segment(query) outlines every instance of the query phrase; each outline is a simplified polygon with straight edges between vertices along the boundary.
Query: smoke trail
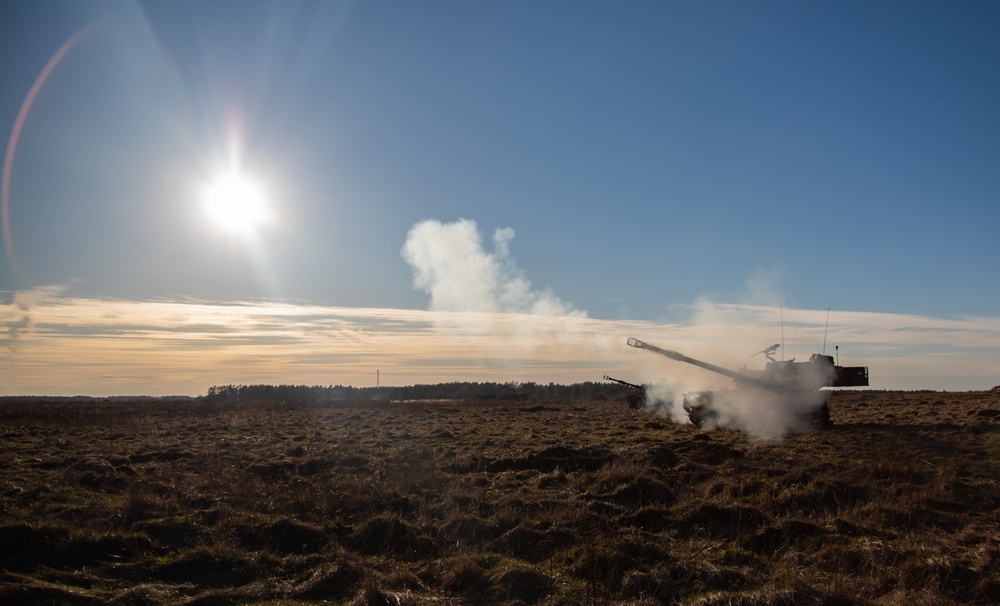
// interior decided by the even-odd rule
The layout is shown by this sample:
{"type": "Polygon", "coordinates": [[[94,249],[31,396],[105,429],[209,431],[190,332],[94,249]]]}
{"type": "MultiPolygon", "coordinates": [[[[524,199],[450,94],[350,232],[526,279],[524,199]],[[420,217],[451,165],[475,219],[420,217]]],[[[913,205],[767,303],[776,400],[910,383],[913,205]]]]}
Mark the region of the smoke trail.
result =
{"type": "Polygon", "coordinates": [[[494,252],[485,251],[477,225],[473,220],[462,219],[451,223],[442,223],[436,220],[425,220],[417,223],[409,231],[401,255],[413,269],[413,286],[430,295],[430,308],[439,311],[522,313],[551,316],[587,317],[585,311],[575,309],[573,305],[563,301],[548,289],[536,290],[511,258],[509,246],[515,231],[509,227],[496,229],[493,236],[494,252]]]}

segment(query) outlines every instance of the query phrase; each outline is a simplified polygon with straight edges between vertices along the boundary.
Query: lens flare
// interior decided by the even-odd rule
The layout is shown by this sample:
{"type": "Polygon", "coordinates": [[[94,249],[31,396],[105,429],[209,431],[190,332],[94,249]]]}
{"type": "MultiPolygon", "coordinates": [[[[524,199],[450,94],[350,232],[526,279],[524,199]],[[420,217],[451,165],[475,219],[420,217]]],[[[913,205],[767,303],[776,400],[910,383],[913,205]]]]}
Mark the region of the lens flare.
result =
{"type": "Polygon", "coordinates": [[[52,72],[70,50],[87,34],[101,24],[99,20],[81,28],[62,45],[46,64],[33,83],[18,112],[7,144],[0,181],[0,223],[2,223],[2,235],[7,258],[15,277],[18,275],[10,218],[10,185],[14,158],[19,139],[31,108],[37,96],[52,72]]]}
{"type": "Polygon", "coordinates": [[[214,223],[225,230],[238,234],[249,234],[261,225],[267,222],[269,216],[263,192],[257,183],[243,175],[233,172],[219,177],[205,189],[203,200],[206,212],[214,223]]]}

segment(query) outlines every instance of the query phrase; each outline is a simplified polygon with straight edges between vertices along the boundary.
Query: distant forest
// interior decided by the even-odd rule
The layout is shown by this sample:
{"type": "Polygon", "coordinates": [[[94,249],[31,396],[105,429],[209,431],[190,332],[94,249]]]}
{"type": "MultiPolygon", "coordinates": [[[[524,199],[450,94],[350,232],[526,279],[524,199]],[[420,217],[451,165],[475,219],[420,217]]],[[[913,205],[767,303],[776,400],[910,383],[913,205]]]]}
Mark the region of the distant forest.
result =
{"type": "Polygon", "coordinates": [[[214,401],[293,401],[314,402],[344,400],[350,401],[367,400],[400,401],[409,400],[529,399],[599,399],[623,395],[629,392],[630,388],[612,382],[586,382],[569,385],[528,383],[460,382],[394,387],[310,386],[300,385],[226,385],[209,387],[205,398],[214,401]]]}

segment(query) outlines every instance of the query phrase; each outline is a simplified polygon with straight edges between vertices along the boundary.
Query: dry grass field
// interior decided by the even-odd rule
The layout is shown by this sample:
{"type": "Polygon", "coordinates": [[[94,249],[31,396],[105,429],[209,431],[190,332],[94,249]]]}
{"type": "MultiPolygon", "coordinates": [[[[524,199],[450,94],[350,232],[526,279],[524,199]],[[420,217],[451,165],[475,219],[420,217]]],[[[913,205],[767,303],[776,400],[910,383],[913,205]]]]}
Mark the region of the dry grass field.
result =
{"type": "Polygon", "coordinates": [[[988,604],[1000,601],[1000,393],[838,392],[830,400],[834,428],[761,443],[731,431],[703,431],[630,409],[621,401],[512,401],[296,404],[5,402],[0,407],[0,603],[18,604],[595,604],[789,605],[798,604],[988,604]]]}

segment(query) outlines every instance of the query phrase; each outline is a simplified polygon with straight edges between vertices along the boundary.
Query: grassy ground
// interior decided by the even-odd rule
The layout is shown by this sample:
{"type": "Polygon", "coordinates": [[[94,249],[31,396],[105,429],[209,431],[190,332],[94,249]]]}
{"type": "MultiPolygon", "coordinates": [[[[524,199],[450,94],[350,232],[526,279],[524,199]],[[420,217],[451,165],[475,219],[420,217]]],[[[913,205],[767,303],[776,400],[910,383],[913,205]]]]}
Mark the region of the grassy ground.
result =
{"type": "Polygon", "coordinates": [[[504,604],[749,604],[988,604],[1000,594],[1000,393],[844,392],[830,398],[834,429],[761,443],[729,431],[702,432],[611,401],[358,403],[337,405],[170,403],[3,403],[0,411],[0,602],[32,604],[504,604]]]}

